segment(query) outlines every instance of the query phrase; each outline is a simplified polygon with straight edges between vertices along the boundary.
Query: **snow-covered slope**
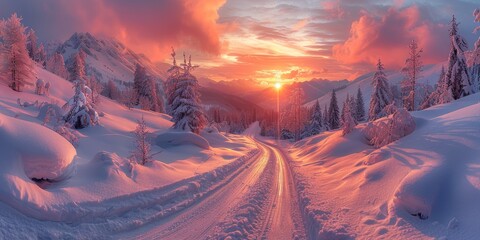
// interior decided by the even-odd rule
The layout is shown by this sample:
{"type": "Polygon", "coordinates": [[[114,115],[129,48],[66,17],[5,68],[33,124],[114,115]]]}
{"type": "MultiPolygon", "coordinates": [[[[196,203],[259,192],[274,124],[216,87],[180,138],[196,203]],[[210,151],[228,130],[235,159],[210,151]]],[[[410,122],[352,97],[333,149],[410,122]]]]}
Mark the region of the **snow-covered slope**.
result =
{"type": "Polygon", "coordinates": [[[413,133],[397,141],[378,149],[368,146],[361,131],[366,124],[359,125],[350,135],[342,136],[341,131],[331,131],[300,141],[291,148],[290,152],[304,204],[304,212],[307,217],[311,236],[320,239],[348,239],[357,237],[363,239],[477,239],[480,235],[479,221],[480,211],[480,125],[480,94],[475,94],[450,103],[412,113],[417,127],[413,133]]]}
{"type": "Polygon", "coordinates": [[[161,69],[151,62],[148,58],[141,54],[137,54],[119,42],[113,39],[95,37],[89,33],[75,33],[65,42],[59,46],[56,51],[61,53],[67,63],[71,61],[72,56],[80,50],[83,50],[86,54],[87,74],[91,75],[95,74],[99,80],[105,82],[109,80],[116,80],[116,82],[132,82],[136,64],[139,64],[145,67],[150,74],[158,78],[165,76],[165,71],[161,69]]]}
{"type": "MultiPolygon", "coordinates": [[[[40,219],[54,221],[72,221],[77,222],[86,219],[90,221],[104,221],[100,216],[116,216],[113,210],[101,205],[107,202],[111,204],[124,202],[121,212],[128,211],[144,204],[145,191],[156,195],[156,190],[183,179],[190,178],[228,164],[254,150],[257,146],[246,137],[234,135],[225,135],[217,132],[203,133],[201,138],[209,140],[209,148],[202,148],[192,145],[165,146],[161,147],[155,144],[155,137],[169,129],[172,124],[168,115],[135,109],[129,109],[102,96],[96,110],[101,114],[99,125],[75,131],[78,141],[74,146],[52,130],[52,124],[42,125],[43,119],[38,117],[40,109],[35,102],[53,103],[61,107],[73,94],[71,83],[37,66],[36,71],[39,78],[51,83],[50,96],[40,96],[33,93],[33,89],[28,89],[24,92],[15,92],[4,85],[0,85],[0,162],[2,166],[0,172],[0,238],[42,238],[38,233],[42,232],[49,238],[56,236],[56,232],[68,231],[68,238],[85,236],[75,230],[61,224],[37,221],[40,219]],[[142,115],[151,134],[153,161],[144,166],[131,163],[128,159],[134,148],[134,136],[133,131],[142,115]],[[31,178],[50,179],[37,185],[31,178]],[[24,232],[19,230],[27,227],[31,230],[24,232]]],[[[101,235],[103,230],[97,229],[93,234],[101,235]]],[[[101,223],[96,227],[103,228],[101,223]]]]}
{"type": "MultiPolygon", "coordinates": [[[[358,88],[360,88],[363,94],[365,107],[368,113],[369,104],[370,106],[369,100],[372,93],[372,79],[374,72],[370,72],[359,77],[350,83],[344,88],[338,89],[336,92],[337,99],[340,107],[348,95],[353,96],[357,95],[358,88]]],[[[423,70],[421,73],[422,78],[418,80],[420,81],[417,83],[423,85],[427,84],[433,86],[437,83],[441,70],[443,63],[437,64],[424,66],[423,70]]],[[[395,70],[388,70],[386,71],[388,82],[390,86],[395,85],[400,86],[400,82],[403,80],[404,76],[401,71],[395,70]]],[[[322,107],[329,104],[331,96],[331,94],[326,94],[321,97],[317,99],[322,107]]],[[[311,106],[315,103],[316,99],[309,102],[305,106],[311,106]]]]}

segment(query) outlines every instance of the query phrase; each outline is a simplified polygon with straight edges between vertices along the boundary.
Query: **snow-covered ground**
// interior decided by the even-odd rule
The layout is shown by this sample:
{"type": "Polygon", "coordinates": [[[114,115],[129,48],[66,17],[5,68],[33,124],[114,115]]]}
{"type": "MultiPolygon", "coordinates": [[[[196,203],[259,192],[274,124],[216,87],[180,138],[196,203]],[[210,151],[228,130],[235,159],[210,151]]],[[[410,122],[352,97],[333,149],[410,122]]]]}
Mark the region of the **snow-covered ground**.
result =
{"type": "Polygon", "coordinates": [[[447,104],[412,113],[417,126],[413,133],[397,141],[378,149],[369,146],[361,131],[365,124],[357,126],[355,131],[345,136],[339,131],[330,131],[303,140],[290,147],[289,151],[306,220],[309,237],[319,239],[479,239],[480,235],[480,152],[480,94],[475,94],[447,104]]]}
{"type": "MultiPolygon", "coordinates": [[[[40,68],[36,68],[38,77],[51,83],[50,96],[41,96],[34,94],[32,88],[20,93],[13,91],[5,85],[0,85],[0,160],[2,166],[0,173],[0,238],[22,239],[29,238],[62,238],[66,237],[85,238],[97,237],[121,229],[127,229],[147,223],[149,219],[140,217],[122,221],[116,218],[139,208],[158,204],[161,200],[158,196],[169,196],[174,198],[187,193],[192,186],[191,182],[206,178],[208,174],[223,166],[225,172],[233,167],[232,163],[240,164],[243,156],[249,156],[256,148],[256,144],[247,137],[236,135],[226,135],[216,132],[204,133],[198,139],[209,142],[206,147],[197,145],[193,142],[183,142],[179,145],[158,146],[156,136],[167,133],[172,124],[168,115],[128,108],[102,97],[96,109],[101,115],[99,125],[73,132],[78,138],[78,142],[73,145],[51,129],[52,124],[42,125],[43,119],[38,117],[40,110],[35,104],[29,106],[23,103],[54,103],[61,107],[73,94],[72,84],[67,81],[40,68]],[[144,166],[131,163],[127,160],[134,148],[134,136],[133,131],[142,115],[151,134],[153,161],[144,166]],[[31,178],[46,178],[55,180],[36,184],[31,178]],[[18,99],[24,106],[18,105],[18,99]]],[[[183,137],[176,134],[175,138],[183,137]]]]}

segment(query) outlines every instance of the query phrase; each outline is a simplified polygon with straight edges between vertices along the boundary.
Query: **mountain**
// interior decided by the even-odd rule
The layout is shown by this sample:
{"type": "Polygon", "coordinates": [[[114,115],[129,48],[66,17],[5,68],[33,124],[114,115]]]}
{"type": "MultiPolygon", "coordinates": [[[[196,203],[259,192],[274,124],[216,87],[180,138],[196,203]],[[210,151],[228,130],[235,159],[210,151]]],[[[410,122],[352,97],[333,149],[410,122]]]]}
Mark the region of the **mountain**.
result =
{"type": "Polygon", "coordinates": [[[105,38],[98,38],[89,33],[74,33],[70,38],[58,47],[56,51],[62,54],[67,64],[71,62],[74,54],[81,50],[86,53],[86,71],[88,75],[95,75],[100,81],[105,82],[109,80],[115,80],[115,82],[132,82],[136,64],[144,66],[151,75],[158,78],[166,76],[166,71],[161,69],[155,64],[150,61],[145,55],[136,53],[125,46],[121,43],[113,39],[105,38]]]}

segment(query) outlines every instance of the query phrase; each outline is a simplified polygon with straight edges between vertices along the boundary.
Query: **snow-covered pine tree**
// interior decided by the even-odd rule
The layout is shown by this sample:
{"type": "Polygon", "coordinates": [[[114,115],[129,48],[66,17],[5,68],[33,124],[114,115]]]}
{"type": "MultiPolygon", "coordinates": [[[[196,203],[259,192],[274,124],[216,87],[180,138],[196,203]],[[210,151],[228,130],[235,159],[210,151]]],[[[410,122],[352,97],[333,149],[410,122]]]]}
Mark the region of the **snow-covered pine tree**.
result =
{"type": "Polygon", "coordinates": [[[332,90],[330,104],[328,112],[329,126],[330,129],[337,129],[340,127],[339,110],[336,95],[335,90],[332,90]]]}
{"type": "Polygon", "coordinates": [[[166,113],[172,115],[171,108],[175,94],[175,90],[177,85],[178,80],[181,74],[182,68],[176,64],[176,54],[174,49],[172,47],[172,54],[171,52],[172,61],[172,65],[169,69],[168,71],[169,75],[165,83],[164,90],[165,88],[166,96],[166,113]]]}
{"type": "Polygon", "coordinates": [[[421,75],[420,75],[422,70],[423,64],[421,60],[421,56],[420,54],[424,51],[421,49],[419,49],[417,42],[413,39],[409,45],[409,55],[405,62],[405,66],[402,70],[405,76],[403,81],[401,82],[404,107],[409,111],[416,111],[416,105],[415,103],[416,99],[416,94],[417,88],[416,90],[417,83],[421,75]]]}
{"type": "Polygon", "coordinates": [[[356,112],[356,118],[357,122],[360,122],[365,120],[365,109],[363,97],[363,94],[360,88],[358,88],[356,98],[355,104],[356,108],[355,110],[356,112]]]}
{"type": "Polygon", "coordinates": [[[151,145],[148,141],[147,136],[149,132],[145,123],[143,115],[142,116],[141,120],[137,120],[137,125],[134,132],[135,136],[135,148],[131,156],[131,160],[137,163],[144,165],[152,159],[152,155],[150,153],[151,149],[151,145]]]}
{"type": "Polygon", "coordinates": [[[73,81],[74,85],[75,93],[73,97],[62,107],[66,113],[63,117],[64,121],[73,127],[77,129],[81,129],[87,127],[91,125],[96,125],[98,122],[98,114],[90,103],[87,99],[85,92],[91,92],[91,90],[85,86],[85,81],[82,79],[73,81]]]}
{"type": "Polygon", "coordinates": [[[67,79],[69,75],[67,68],[66,70],[64,59],[62,55],[58,53],[56,53],[50,57],[46,64],[46,69],[51,72],[65,79],[67,79]]]}
{"type": "Polygon", "coordinates": [[[307,127],[305,132],[304,137],[307,137],[319,134],[320,133],[325,130],[323,123],[322,111],[318,101],[318,99],[313,107],[310,119],[309,118],[309,123],[307,127]]]}
{"type": "MultiPolygon", "coordinates": [[[[172,93],[172,102],[170,107],[172,115],[172,120],[174,123],[173,128],[179,130],[190,131],[197,134],[205,127],[207,121],[200,103],[198,88],[199,88],[198,82],[195,76],[191,74],[191,71],[198,67],[191,64],[191,56],[189,59],[188,64],[184,54],[184,62],[182,65],[182,70],[180,75],[176,79],[175,88],[172,93]]],[[[177,74],[173,71],[170,71],[170,74],[177,74]]],[[[172,79],[175,76],[171,76],[172,79]]]]}
{"type": "Polygon", "coordinates": [[[465,52],[468,48],[466,41],[462,36],[458,34],[458,24],[455,17],[453,15],[450,25],[449,33],[451,42],[451,50],[450,50],[448,66],[446,73],[446,78],[451,90],[453,99],[458,99],[464,96],[466,96],[474,92],[473,87],[468,70],[465,56],[465,52]]]}
{"type": "Polygon", "coordinates": [[[328,111],[326,103],[324,106],[323,117],[323,122],[322,120],[325,130],[330,130],[329,124],[328,111]]]}
{"type": "Polygon", "coordinates": [[[352,106],[350,103],[350,98],[347,98],[346,104],[344,104],[344,113],[342,123],[342,134],[343,136],[353,131],[353,130],[357,124],[356,121],[352,115],[353,111],[352,106]]]}
{"type": "Polygon", "coordinates": [[[384,72],[384,67],[379,58],[377,65],[377,72],[374,74],[372,83],[373,89],[371,98],[370,102],[369,115],[368,117],[369,121],[372,121],[385,116],[384,110],[385,106],[389,105],[391,102],[391,97],[390,88],[387,81],[386,75],[384,72]]]}
{"type": "MultiPolygon", "coordinates": [[[[476,92],[480,91],[480,36],[476,42],[475,42],[474,46],[474,50],[471,52],[470,57],[467,61],[469,67],[471,67],[471,75],[472,79],[471,80],[474,85],[474,91],[476,92]]],[[[480,22],[480,9],[475,9],[474,13],[473,14],[475,23],[476,22],[480,22]]],[[[473,33],[477,33],[477,31],[480,31],[480,26],[478,26],[474,29],[473,33]]]]}
{"type": "Polygon", "coordinates": [[[36,61],[37,51],[38,53],[38,47],[37,42],[38,40],[34,30],[30,28],[27,34],[27,48],[29,56],[32,60],[36,61]]]}
{"type": "Polygon", "coordinates": [[[73,61],[70,68],[70,81],[81,80],[85,80],[85,55],[84,55],[82,50],[81,50],[75,54],[73,58],[73,61]]]}
{"type": "Polygon", "coordinates": [[[26,85],[33,86],[34,70],[33,72],[34,67],[26,48],[26,41],[25,28],[21,23],[21,19],[14,13],[9,19],[5,20],[1,26],[0,33],[3,40],[3,46],[2,53],[4,61],[0,72],[1,78],[5,80],[12,89],[16,91],[22,91],[22,88],[26,85]]]}

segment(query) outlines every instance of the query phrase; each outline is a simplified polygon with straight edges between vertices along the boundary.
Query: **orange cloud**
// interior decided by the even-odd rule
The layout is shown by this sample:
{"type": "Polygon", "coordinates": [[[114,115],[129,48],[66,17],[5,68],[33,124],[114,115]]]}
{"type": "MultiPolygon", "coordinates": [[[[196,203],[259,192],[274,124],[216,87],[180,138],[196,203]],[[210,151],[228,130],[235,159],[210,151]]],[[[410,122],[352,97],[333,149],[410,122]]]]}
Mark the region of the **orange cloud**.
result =
{"type": "Polygon", "coordinates": [[[429,14],[421,14],[421,9],[414,5],[400,10],[391,7],[381,19],[366,13],[357,20],[352,23],[349,38],[343,43],[334,45],[332,49],[333,57],[345,64],[375,64],[379,57],[390,68],[403,66],[406,57],[408,53],[408,43],[413,39],[417,40],[420,47],[424,49],[423,59],[425,63],[432,63],[444,60],[448,53],[448,37],[445,25],[434,24],[430,19],[424,19],[429,14]]]}

